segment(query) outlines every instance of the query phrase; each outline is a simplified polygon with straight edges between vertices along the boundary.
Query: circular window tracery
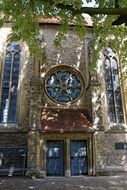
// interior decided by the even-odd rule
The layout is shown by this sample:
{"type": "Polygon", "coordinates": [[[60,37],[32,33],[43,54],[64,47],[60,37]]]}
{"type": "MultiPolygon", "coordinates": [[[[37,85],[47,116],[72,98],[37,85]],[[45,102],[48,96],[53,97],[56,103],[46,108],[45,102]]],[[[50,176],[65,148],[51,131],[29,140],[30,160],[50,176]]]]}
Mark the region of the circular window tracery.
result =
{"type": "Polygon", "coordinates": [[[72,103],[78,100],[82,93],[83,89],[83,81],[82,77],[78,71],[70,67],[66,66],[60,67],[62,66],[59,66],[52,69],[46,74],[45,81],[45,90],[48,96],[54,101],[58,103],[64,104],[68,103],[72,103]]]}

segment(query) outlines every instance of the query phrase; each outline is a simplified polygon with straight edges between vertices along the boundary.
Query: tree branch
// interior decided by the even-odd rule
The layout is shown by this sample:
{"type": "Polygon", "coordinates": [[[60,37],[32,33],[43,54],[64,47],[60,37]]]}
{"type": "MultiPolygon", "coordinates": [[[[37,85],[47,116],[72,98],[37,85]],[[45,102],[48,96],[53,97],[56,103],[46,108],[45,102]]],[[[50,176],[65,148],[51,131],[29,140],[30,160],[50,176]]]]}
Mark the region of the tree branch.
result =
{"type": "Polygon", "coordinates": [[[73,12],[75,14],[79,14],[86,13],[92,15],[100,14],[109,15],[120,15],[127,16],[127,8],[101,8],[87,7],[83,7],[80,9],[75,10],[72,5],[68,5],[58,4],[59,5],[55,5],[59,8],[69,10],[73,12]]]}
{"type": "Polygon", "coordinates": [[[76,10],[77,14],[78,12],[81,13],[87,13],[91,15],[92,13],[93,15],[97,14],[112,15],[120,15],[127,16],[127,8],[95,8],[87,7],[83,7],[79,10],[76,10]]]}

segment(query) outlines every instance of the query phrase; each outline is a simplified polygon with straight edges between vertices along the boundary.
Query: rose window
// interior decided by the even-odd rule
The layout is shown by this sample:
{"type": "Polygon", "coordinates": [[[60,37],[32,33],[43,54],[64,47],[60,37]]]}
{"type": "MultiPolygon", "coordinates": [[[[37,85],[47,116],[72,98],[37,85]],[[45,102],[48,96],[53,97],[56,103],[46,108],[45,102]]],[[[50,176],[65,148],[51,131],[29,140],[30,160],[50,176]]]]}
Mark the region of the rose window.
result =
{"type": "Polygon", "coordinates": [[[65,66],[63,67],[56,67],[49,72],[46,76],[45,85],[45,89],[48,96],[54,101],[58,103],[64,104],[65,103],[71,103],[76,101],[81,96],[83,88],[83,80],[79,72],[76,70],[70,67],[65,66]]]}

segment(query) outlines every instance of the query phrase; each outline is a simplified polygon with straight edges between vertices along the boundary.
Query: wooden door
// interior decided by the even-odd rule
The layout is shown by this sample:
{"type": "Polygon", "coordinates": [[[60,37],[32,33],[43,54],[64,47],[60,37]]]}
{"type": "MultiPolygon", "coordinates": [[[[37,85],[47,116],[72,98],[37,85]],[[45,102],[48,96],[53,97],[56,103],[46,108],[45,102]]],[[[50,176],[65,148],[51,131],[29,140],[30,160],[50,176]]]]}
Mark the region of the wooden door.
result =
{"type": "Polygon", "coordinates": [[[87,165],[87,143],[86,141],[78,140],[72,140],[71,143],[71,155],[70,153],[71,159],[70,163],[71,165],[71,174],[72,176],[79,175],[84,175],[88,173],[87,168],[88,168],[87,165]]]}
{"type": "Polygon", "coordinates": [[[47,176],[63,176],[64,171],[63,166],[63,159],[64,161],[63,154],[63,141],[59,140],[55,140],[57,141],[47,141],[47,149],[46,164],[46,168],[47,176]]]}

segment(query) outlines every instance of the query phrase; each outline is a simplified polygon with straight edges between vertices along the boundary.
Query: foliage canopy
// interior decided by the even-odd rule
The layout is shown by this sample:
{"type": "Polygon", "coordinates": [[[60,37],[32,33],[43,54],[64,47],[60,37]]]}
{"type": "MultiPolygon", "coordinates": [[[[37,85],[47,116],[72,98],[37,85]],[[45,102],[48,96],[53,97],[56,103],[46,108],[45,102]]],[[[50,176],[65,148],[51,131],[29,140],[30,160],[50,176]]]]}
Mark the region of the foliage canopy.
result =
{"type": "MultiPolygon", "coordinates": [[[[56,43],[58,44],[60,40],[64,37],[68,29],[69,24],[72,23],[75,25],[75,29],[79,36],[83,37],[86,32],[86,28],[84,22],[84,18],[82,13],[86,13],[90,15],[93,20],[93,28],[94,34],[93,44],[96,44],[95,50],[95,55],[99,55],[96,51],[99,51],[103,47],[111,44],[113,48],[122,54],[120,53],[120,60],[123,64],[123,66],[126,66],[127,53],[126,48],[127,50],[127,1],[125,0],[119,1],[121,0],[86,0],[86,3],[94,2],[98,6],[94,7],[83,7],[83,0],[23,0],[0,0],[0,12],[1,10],[0,19],[0,26],[2,27],[4,23],[9,20],[12,24],[12,28],[13,32],[10,38],[12,39],[25,41],[28,45],[31,52],[37,52],[38,48],[37,41],[37,37],[39,33],[39,24],[38,19],[43,17],[44,18],[48,18],[57,17],[60,21],[60,31],[56,39],[56,43]],[[111,40],[105,40],[109,38],[111,40]],[[110,33],[110,38],[108,37],[110,33]]],[[[94,56],[96,60],[97,57],[98,56],[94,56]]]]}

